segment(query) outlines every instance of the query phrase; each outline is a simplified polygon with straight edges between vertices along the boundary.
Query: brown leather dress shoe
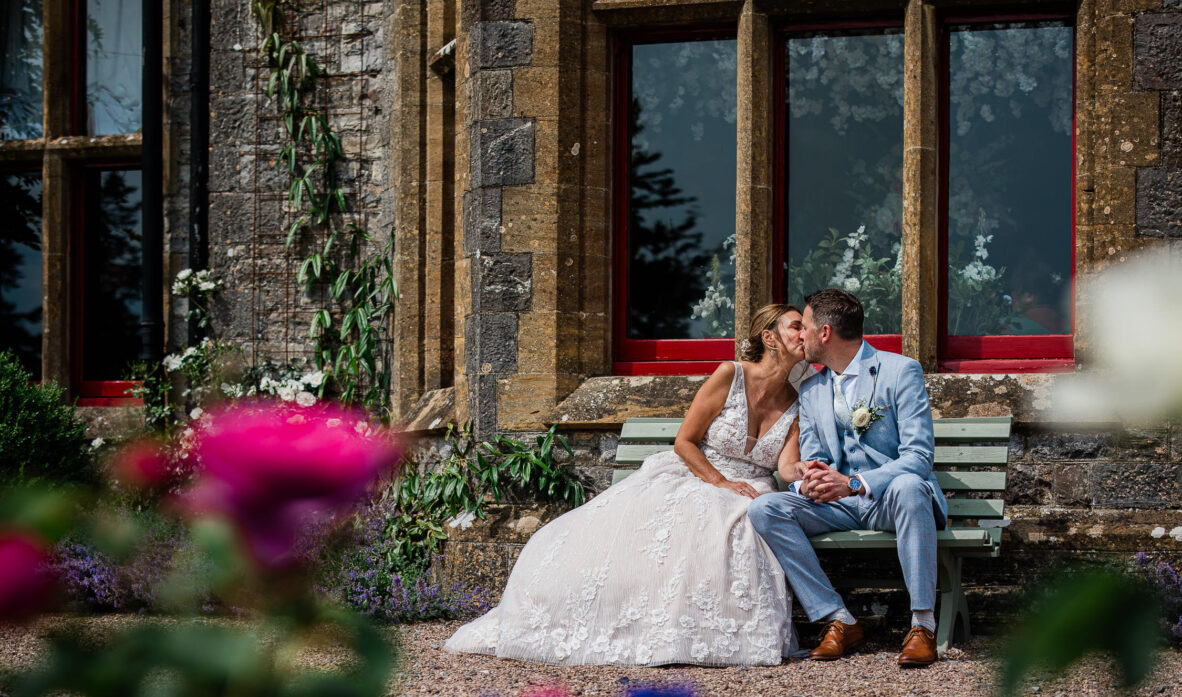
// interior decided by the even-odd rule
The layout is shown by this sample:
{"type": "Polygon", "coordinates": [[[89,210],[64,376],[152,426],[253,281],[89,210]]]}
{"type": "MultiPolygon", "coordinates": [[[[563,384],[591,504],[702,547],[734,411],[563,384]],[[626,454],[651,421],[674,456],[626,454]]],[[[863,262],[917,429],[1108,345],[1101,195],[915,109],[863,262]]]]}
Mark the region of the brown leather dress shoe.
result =
{"type": "Polygon", "coordinates": [[[864,634],[861,624],[846,624],[834,619],[823,632],[821,642],[809,655],[809,660],[835,660],[864,644],[864,634]]]}
{"type": "Polygon", "coordinates": [[[898,658],[898,665],[908,667],[929,665],[935,662],[938,658],[934,633],[921,626],[913,626],[906,636],[902,650],[898,658]]]}

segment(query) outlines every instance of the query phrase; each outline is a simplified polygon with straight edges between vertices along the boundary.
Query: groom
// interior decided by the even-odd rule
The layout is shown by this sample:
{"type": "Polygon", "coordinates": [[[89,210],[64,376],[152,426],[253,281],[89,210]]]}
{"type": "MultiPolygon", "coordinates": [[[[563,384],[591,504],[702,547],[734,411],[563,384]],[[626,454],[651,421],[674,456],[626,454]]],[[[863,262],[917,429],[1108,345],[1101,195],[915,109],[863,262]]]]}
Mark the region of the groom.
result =
{"type": "Polygon", "coordinates": [[[910,595],[913,620],[897,662],[905,666],[929,665],[936,660],[934,612],[937,570],[936,530],[945,525],[947,504],[933,474],[933,431],[930,406],[920,365],[908,357],[875,350],[862,340],[864,310],[855,296],[842,290],[825,289],[806,298],[801,336],[807,361],[825,365],[825,369],[802,385],[800,396],[800,454],[807,468],[795,491],[766,494],[749,504],[750,521],[778,558],[795,595],[811,621],[829,621],[820,645],[809,654],[813,660],[834,660],[863,643],[863,631],[825,575],[807,538],[830,531],[864,529],[896,532],[904,579],[910,595]]]}

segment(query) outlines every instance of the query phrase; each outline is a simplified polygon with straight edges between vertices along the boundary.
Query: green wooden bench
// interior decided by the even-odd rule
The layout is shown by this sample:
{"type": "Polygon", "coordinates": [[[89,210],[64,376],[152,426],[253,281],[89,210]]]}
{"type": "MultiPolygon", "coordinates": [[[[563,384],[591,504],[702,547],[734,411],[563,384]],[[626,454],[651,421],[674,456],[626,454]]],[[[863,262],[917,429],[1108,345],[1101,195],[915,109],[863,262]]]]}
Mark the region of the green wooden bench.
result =
{"type": "MultiPolygon", "coordinates": [[[[968,608],[962,585],[962,562],[965,557],[997,557],[1001,546],[1001,527],[996,524],[982,528],[982,521],[1000,521],[1004,516],[1004,500],[1000,497],[1005,488],[1009,441],[1012,419],[1008,417],[934,419],[936,476],[948,499],[949,528],[938,532],[938,586],[940,597],[937,636],[937,648],[942,654],[954,641],[966,641],[970,636],[968,608]]],[[[623,425],[616,460],[620,466],[639,465],[649,455],[671,449],[682,419],[650,418],[632,418],[623,425]]],[[[893,551],[897,547],[895,534],[887,532],[856,530],[814,536],[810,541],[817,550],[893,551]]],[[[902,588],[901,581],[862,580],[848,579],[842,587],[902,588]]],[[[613,484],[627,477],[634,469],[618,468],[613,474],[613,484]]],[[[787,486],[776,476],[781,489],[787,486]]]]}

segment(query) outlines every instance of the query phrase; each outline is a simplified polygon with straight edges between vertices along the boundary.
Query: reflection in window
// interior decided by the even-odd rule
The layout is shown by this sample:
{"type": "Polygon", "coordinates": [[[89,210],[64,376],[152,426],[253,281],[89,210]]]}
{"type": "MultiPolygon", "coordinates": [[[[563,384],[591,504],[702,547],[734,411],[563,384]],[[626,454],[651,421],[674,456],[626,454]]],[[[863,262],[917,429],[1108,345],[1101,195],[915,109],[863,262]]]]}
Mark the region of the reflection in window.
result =
{"type": "Polygon", "coordinates": [[[42,323],[41,186],[39,173],[0,174],[0,220],[6,221],[0,227],[0,351],[12,350],[24,367],[40,380],[42,323]]]}
{"type": "Polygon", "coordinates": [[[950,31],[949,58],[948,310],[947,321],[949,335],[1062,334],[1071,332],[1070,297],[1072,238],[1071,215],[1071,140],[1073,113],[1073,30],[1061,23],[956,26],[950,31]]]}
{"type": "Polygon", "coordinates": [[[629,182],[627,336],[632,339],[672,339],[734,336],[734,278],[736,131],[736,44],[733,39],[637,45],[632,48],[629,182]]]}
{"type": "Polygon", "coordinates": [[[141,345],[140,326],[142,315],[142,254],[141,250],[142,206],[141,172],[137,171],[95,171],[87,173],[85,183],[85,220],[83,234],[82,362],[84,380],[117,380],[125,378],[128,364],[140,357],[141,345]]]}
{"type": "Polygon", "coordinates": [[[42,85],[42,2],[38,0],[22,0],[4,3],[0,10],[0,140],[41,138],[43,106],[42,85]]]}
{"type": "Polygon", "coordinates": [[[867,334],[897,334],[901,332],[901,243],[903,95],[903,30],[891,28],[856,33],[795,35],[786,39],[786,246],[785,283],[788,301],[802,306],[805,295],[826,287],[842,287],[858,296],[865,308],[867,334]]]}
{"type": "Polygon", "coordinates": [[[88,0],[86,32],[86,75],[87,135],[102,135],[136,132],[140,130],[142,122],[141,105],[142,3],[137,0],[88,0]]]}

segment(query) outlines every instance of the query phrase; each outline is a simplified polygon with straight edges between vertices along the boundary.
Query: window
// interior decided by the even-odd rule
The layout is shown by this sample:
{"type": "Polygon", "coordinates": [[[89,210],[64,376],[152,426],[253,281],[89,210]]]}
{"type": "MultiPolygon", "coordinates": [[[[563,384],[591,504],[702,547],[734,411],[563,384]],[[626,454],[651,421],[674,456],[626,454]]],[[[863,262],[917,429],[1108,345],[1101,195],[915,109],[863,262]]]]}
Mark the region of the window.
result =
{"type": "Polygon", "coordinates": [[[133,401],[126,396],[128,363],[142,357],[144,184],[140,172],[142,154],[143,4],[137,0],[19,0],[0,9],[0,175],[0,213],[9,222],[0,234],[0,348],[11,348],[34,373],[67,385],[80,404],[100,405],[133,401]],[[44,95],[51,85],[66,85],[61,94],[44,95]]]}
{"type": "Polygon", "coordinates": [[[1073,360],[1074,25],[1071,15],[944,16],[929,25],[923,12],[908,11],[906,18],[780,25],[769,49],[749,45],[748,52],[771,51],[766,64],[757,57],[739,66],[739,43],[753,35],[703,32],[621,37],[616,52],[616,242],[615,371],[621,374],[705,373],[734,354],[737,265],[749,305],[762,303],[768,286],[742,279],[770,279],[770,297],[799,305],[815,289],[837,286],[855,293],[867,309],[867,341],[887,351],[918,350],[927,368],[969,373],[1070,370],[1073,360]],[[750,240],[736,236],[735,188],[756,189],[756,180],[736,181],[737,123],[772,124],[765,143],[774,154],[769,165],[750,152],[737,171],[772,182],[771,215],[760,214],[750,240]],[[745,79],[757,95],[764,81],[774,97],[737,105],[735,87],[745,79]],[[756,249],[766,224],[771,230],[771,253],[756,249]],[[931,37],[909,48],[905,36],[931,37]],[[923,142],[905,153],[904,137],[923,142]],[[923,98],[908,101],[908,89],[923,98]]]}
{"type": "Polygon", "coordinates": [[[617,136],[628,148],[617,153],[617,190],[616,247],[619,260],[616,284],[616,372],[680,371],[709,372],[717,361],[733,357],[736,135],[736,43],[733,30],[714,30],[628,38],[620,41],[617,65],[617,136]]]}
{"type": "Polygon", "coordinates": [[[782,298],[803,308],[805,295],[825,287],[841,287],[857,295],[865,307],[867,339],[878,348],[898,352],[901,346],[902,300],[903,40],[901,25],[815,31],[788,31],[783,38],[783,99],[778,101],[783,132],[780,176],[783,258],[782,298]]]}
{"type": "Polygon", "coordinates": [[[39,172],[0,173],[0,220],[7,221],[0,228],[0,332],[5,338],[3,348],[11,349],[23,366],[40,379],[42,344],[41,313],[42,275],[41,234],[41,181],[39,172]]]}
{"type": "Polygon", "coordinates": [[[950,370],[990,369],[996,360],[1030,360],[1045,367],[1068,365],[1072,357],[1073,206],[1074,54],[1072,26],[1064,20],[1013,22],[953,20],[946,23],[943,44],[945,60],[942,148],[943,171],[941,217],[941,365],[950,370]]]}

